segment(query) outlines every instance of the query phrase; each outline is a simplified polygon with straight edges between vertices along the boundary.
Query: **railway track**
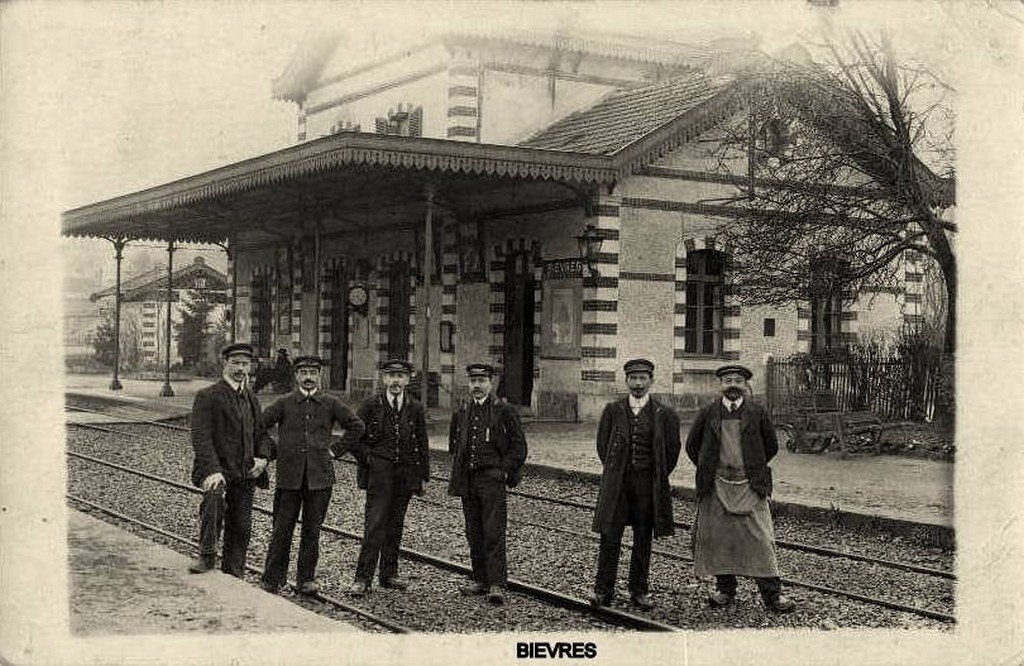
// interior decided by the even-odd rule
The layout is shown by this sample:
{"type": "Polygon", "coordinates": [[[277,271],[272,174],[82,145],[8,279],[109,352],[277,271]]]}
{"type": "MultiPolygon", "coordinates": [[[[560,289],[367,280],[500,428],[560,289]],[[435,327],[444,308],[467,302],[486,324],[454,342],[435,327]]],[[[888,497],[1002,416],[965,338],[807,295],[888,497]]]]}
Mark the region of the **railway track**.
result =
{"type": "MultiPolygon", "coordinates": [[[[792,578],[784,578],[783,582],[791,586],[874,606],[912,614],[922,617],[949,623],[956,622],[951,614],[900,602],[792,578]]],[[[843,557],[857,561],[865,561],[881,565],[890,564],[895,568],[923,575],[937,575],[941,578],[951,578],[948,572],[837,551],[811,546],[804,550],[820,555],[843,557]]],[[[568,536],[579,540],[592,542],[599,540],[596,535],[553,525],[510,517],[509,522],[568,536]]],[[[580,509],[592,510],[591,506],[582,503],[517,491],[511,493],[533,500],[558,504],[580,509]]],[[[407,557],[429,562],[455,572],[460,565],[438,558],[431,562],[432,557],[416,551],[408,551],[407,557]]],[[[129,437],[138,437],[164,443],[168,440],[143,436],[93,424],[75,424],[84,428],[129,437]]],[[[692,562],[692,558],[680,552],[656,547],[653,552],[656,556],[679,562],[692,562]]],[[[422,503],[446,510],[453,509],[450,505],[426,498],[416,498],[422,503]]],[[[147,474],[124,466],[117,466],[124,470],[142,475],[147,474]]],[[[359,539],[359,534],[343,533],[347,538],[359,539]]],[[[174,426],[174,430],[189,430],[181,426],[174,426]]],[[[439,480],[447,480],[442,475],[435,475],[439,480]]],[[[541,587],[535,594],[544,594],[541,587]]],[[[186,487],[190,491],[199,492],[190,487],[186,487]]],[[[109,461],[99,461],[109,465],[109,461]]]]}
{"type": "MultiPolygon", "coordinates": [[[[817,545],[782,539],[776,539],[775,543],[778,548],[829,557],[840,558],[887,568],[925,575],[948,580],[956,580],[956,574],[951,571],[850,552],[817,545]]],[[[547,496],[511,488],[509,495],[540,502],[592,512],[594,508],[593,504],[567,499],[547,496]]],[[[156,426],[179,432],[190,432],[190,427],[148,420],[131,422],[140,424],[156,426]]],[[[676,528],[689,532],[692,528],[692,524],[682,521],[675,521],[676,528]]],[[[431,474],[431,479],[447,484],[449,477],[440,474],[431,474]]],[[[110,429],[110,432],[138,437],[144,436],[110,429]]],[[[355,464],[352,460],[342,459],[342,463],[355,464]]],[[[77,425],[97,427],[93,424],[75,424],[77,425]]]]}
{"type": "MultiPolygon", "coordinates": [[[[597,618],[611,626],[646,631],[675,631],[675,627],[646,617],[609,607],[594,608],[585,600],[511,577],[508,581],[508,590],[549,606],[597,618]]],[[[130,474],[182,491],[201,496],[201,490],[180,482],[114,462],[68,450],[68,457],[85,461],[130,474]]],[[[427,553],[403,547],[399,552],[408,559],[426,564],[439,569],[467,576],[472,572],[469,566],[427,553]]],[[[321,528],[322,533],[358,542],[362,541],[362,535],[325,523],[321,528]]],[[[272,510],[255,504],[252,511],[267,516],[272,516],[272,510]]],[[[175,539],[184,538],[176,534],[175,539]]],[[[99,509],[106,511],[104,506],[99,509]]]]}

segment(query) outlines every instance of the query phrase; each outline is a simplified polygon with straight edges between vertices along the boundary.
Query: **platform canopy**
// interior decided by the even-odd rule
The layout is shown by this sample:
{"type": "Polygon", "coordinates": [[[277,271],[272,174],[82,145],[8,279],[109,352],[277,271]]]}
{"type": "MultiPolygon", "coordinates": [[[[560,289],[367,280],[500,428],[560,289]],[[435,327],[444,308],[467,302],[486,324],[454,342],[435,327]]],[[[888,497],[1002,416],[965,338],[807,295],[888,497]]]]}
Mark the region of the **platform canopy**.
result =
{"type": "Polygon", "coordinates": [[[413,225],[422,220],[422,204],[427,187],[435,191],[435,203],[458,218],[499,217],[505,212],[518,214],[584,205],[598,186],[614,183],[618,172],[609,156],[430,139],[343,132],[140,191],[66,211],[62,217],[62,234],[69,236],[212,243],[224,242],[241,230],[278,236],[290,225],[318,217],[333,219],[351,231],[413,225]]]}

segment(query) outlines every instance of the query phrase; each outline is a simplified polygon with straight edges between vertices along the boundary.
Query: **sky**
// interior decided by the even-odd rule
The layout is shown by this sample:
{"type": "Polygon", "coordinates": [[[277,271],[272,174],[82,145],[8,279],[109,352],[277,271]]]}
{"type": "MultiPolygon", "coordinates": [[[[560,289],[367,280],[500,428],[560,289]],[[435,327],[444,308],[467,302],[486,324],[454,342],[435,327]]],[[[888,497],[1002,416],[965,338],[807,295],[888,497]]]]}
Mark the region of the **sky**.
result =
{"type": "MultiPolygon", "coordinates": [[[[28,94],[5,94],[5,118],[26,124],[27,152],[11,163],[31,163],[52,207],[39,226],[52,233],[60,211],[148,187],[292,145],[295,137],[296,113],[294,103],[272,99],[271,86],[302,40],[325,30],[341,32],[341,49],[356,63],[419,43],[430,33],[448,29],[473,30],[602,31],[686,41],[755,33],[767,50],[814,38],[824,22],[840,27],[892,30],[897,49],[927,62],[947,80],[957,81],[964,52],[981,50],[998,59],[1013,36],[1002,33],[999,13],[971,11],[963,4],[926,0],[895,2],[843,0],[837,8],[816,8],[798,0],[759,2],[577,2],[573,3],[449,2],[396,3],[392,2],[191,2],[17,2],[3,5],[3,45],[9,70],[23,74],[8,89],[27,84],[28,94]]],[[[70,270],[101,260],[112,252],[102,241],[74,240],[59,243],[70,270]]],[[[32,216],[48,209],[30,200],[32,216]]],[[[216,251],[206,256],[219,262],[216,251]]]]}

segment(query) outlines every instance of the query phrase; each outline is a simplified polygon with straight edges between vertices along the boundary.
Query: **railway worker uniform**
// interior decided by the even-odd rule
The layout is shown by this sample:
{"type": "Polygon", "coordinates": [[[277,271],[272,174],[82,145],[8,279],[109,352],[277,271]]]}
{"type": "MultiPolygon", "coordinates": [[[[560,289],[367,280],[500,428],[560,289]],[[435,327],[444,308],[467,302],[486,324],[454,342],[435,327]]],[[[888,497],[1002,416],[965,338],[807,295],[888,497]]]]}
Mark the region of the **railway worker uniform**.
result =
{"type": "Polygon", "coordinates": [[[358,486],[366,491],[364,536],[351,593],[360,597],[368,591],[379,560],[379,581],[381,586],[400,590],[408,587],[407,581],[398,575],[398,557],[407,507],[413,494],[423,495],[423,486],[429,479],[429,450],[424,408],[406,390],[413,368],[406,360],[390,359],[379,365],[385,391],[368,399],[359,408],[358,415],[367,426],[359,450],[358,486]]]}
{"type": "Polygon", "coordinates": [[[470,549],[472,571],[470,583],[462,588],[463,595],[487,594],[489,602],[502,604],[507,581],[506,540],[507,517],[506,489],[518,485],[527,454],[527,445],[518,416],[512,406],[498,401],[492,393],[493,366],[483,364],[472,364],[466,367],[470,385],[470,398],[454,412],[450,425],[449,444],[452,468],[448,493],[462,498],[466,534],[470,549]]]}
{"type": "Polygon", "coordinates": [[[598,428],[596,446],[603,468],[592,530],[601,534],[596,579],[590,603],[596,606],[609,605],[614,595],[622,538],[626,524],[632,527],[633,542],[628,583],[631,601],[646,610],[654,605],[649,592],[649,574],[653,536],[669,536],[675,532],[668,476],[676,466],[681,448],[678,417],[673,409],[660,403],[648,393],[653,380],[654,364],[645,359],[633,359],[623,365],[630,395],[605,405],[598,428]]]}
{"type": "Polygon", "coordinates": [[[297,388],[276,401],[263,412],[263,423],[266,430],[277,427],[277,442],[268,435],[270,460],[276,460],[276,486],[273,509],[273,525],[262,582],[263,588],[274,593],[285,583],[295,526],[301,512],[302,524],[297,564],[297,582],[301,594],[316,594],[315,574],[319,551],[319,532],[326,515],[336,480],[333,459],[357,448],[364,429],[362,421],[338,399],[321,391],[320,371],[323,364],[319,357],[307,355],[297,357],[294,363],[297,388]],[[332,447],[331,434],[335,423],[344,430],[342,440],[332,447]]]}
{"type": "Polygon", "coordinates": [[[769,415],[763,407],[743,397],[752,373],[741,365],[725,365],[716,371],[722,390],[722,398],[704,407],[698,414],[689,432],[686,443],[687,455],[696,467],[697,514],[693,534],[694,567],[697,576],[716,576],[716,592],[709,597],[709,604],[718,607],[730,604],[735,597],[738,575],[755,578],[766,608],[774,612],[791,612],[796,605],[782,595],[774,546],[773,524],[768,499],[772,490],[772,477],[768,463],[778,451],[778,443],[769,415]]]}
{"type": "Polygon", "coordinates": [[[222,571],[243,578],[251,529],[252,504],[255,487],[269,488],[266,466],[269,454],[263,435],[258,401],[248,387],[253,355],[252,346],[244,343],[234,343],[223,347],[221,354],[223,368],[221,380],[197,392],[192,407],[191,430],[194,458],[191,481],[204,491],[200,507],[200,555],[189,568],[192,573],[203,573],[215,567],[217,544],[223,529],[222,571]]]}

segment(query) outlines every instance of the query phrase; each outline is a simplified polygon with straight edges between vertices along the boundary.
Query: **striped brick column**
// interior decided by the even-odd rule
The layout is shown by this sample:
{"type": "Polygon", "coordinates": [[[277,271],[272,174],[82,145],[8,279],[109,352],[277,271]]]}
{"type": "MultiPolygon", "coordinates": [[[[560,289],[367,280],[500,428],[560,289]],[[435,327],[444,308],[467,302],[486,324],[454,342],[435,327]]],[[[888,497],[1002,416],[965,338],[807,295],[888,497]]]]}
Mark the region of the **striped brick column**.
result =
{"type": "Polygon", "coordinates": [[[443,238],[442,243],[442,260],[441,283],[442,287],[440,320],[443,328],[446,323],[452,327],[453,345],[449,351],[441,350],[440,355],[440,381],[442,389],[447,395],[452,395],[454,388],[455,358],[456,358],[454,344],[457,322],[457,291],[459,259],[456,231],[454,226],[442,227],[443,238]]]}
{"type": "Polygon", "coordinates": [[[916,252],[904,252],[904,273],[902,303],[903,320],[904,326],[911,330],[915,330],[923,324],[924,319],[923,306],[924,276],[922,264],[916,252]]]}
{"type": "Polygon", "coordinates": [[[301,334],[303,305],[302,300],[302,278],[303,264],[299,247],[297,243],[292,248],[292,278],[291,287],[292,291],[291,334],[291,348],[294,352],[292,358],[297,353],[301,353],[301,334]]]}
{"type": "Polygon", "coordinates": [[[504,365],[504,318],[505,296],[505,248],[496,245],[488,265],[489,303],[490,321],[488,333],[489,337],[488,352],[492,364],[498,367],[504,365]]]}
{"type": "Polygon", "coordinates": [[[377,263],[377,272],[380,277],[379,285],[375,289],[374,298],[370,302],[376,302],[376,309],[375,316],[377,329],[376,334],[376,349],[378,361],[385,360],[388,347],[388,331],[390,307],[390,273],[389,268],[390,260],[382,254],[377,263]]]}
{"type": "Polygon", "coordinates": [[[620,238],[620,197],[600,195],[593,204],[594,217],[588,223],[593,224],[596,232],[602,240],[601,253],[594,265],[599,275],[583,277],[583,289],[581,345],[581,392],[601,395],[614,392],[621,364],[617,354],[620,238]]]}
{"type": "Polygon", "coordinates": [[[448,98],[446,132],[446,138],[451,140],[475,142],[479,142],[479,82],[480,70],[477,64],[468,60],[458,60],[448,68],[448,98]]]}
{"type": "Polygon", "coordinates": [[[329,368],[332,355],[331,345],[332,339],[332,330],[331,326],[335,303],[340,307],[344,307],[344,294],[337,294],[334,289],[334,277],[339,259],[324,260],[320,272],[319,288],[320,296],[319,300],[320,306],[317,317],[318,337],[318,354],[329,368]]]}
{"type": "Polygon", "coordinates": [[[738,287],[731,257],[731,248],[717,246],[716,241],[713,237],[706,237],[705,242],[706,249],[722,251],[725,255],[723,283],[722,332],[722,358],[726,360],[739,360],[741,355],[741,330],[742,326],[741,317],[742,312],[738,294],[738,287]]]}

